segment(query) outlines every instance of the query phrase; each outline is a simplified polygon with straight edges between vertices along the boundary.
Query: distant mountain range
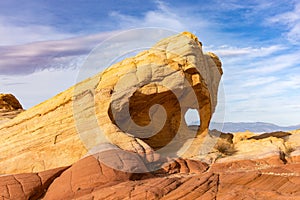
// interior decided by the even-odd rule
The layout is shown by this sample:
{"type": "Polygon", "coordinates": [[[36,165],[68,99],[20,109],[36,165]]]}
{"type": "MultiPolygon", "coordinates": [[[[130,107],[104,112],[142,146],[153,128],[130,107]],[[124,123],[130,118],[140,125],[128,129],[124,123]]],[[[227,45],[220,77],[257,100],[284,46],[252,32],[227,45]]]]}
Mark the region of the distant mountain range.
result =
{"type": "MultiPolygon", "coordinates": [[[[291,126],[279,126],[271,123],[257,122],[250,123],[246,122],[239,122],[235,123],[231,122],[220,123],[216,122],[211,122],[210,127],[211,130],[216,129],[223,132],[244,132],[248,130],[252,132],[256,132],[258,133],[265,132],[284,131],[288,131],[293,130],[300,129],[300,123],[299,125],[291,126]]],[[[199,122],[194,122],[190,125],[195,125],[199,124],[199,122]]]]}

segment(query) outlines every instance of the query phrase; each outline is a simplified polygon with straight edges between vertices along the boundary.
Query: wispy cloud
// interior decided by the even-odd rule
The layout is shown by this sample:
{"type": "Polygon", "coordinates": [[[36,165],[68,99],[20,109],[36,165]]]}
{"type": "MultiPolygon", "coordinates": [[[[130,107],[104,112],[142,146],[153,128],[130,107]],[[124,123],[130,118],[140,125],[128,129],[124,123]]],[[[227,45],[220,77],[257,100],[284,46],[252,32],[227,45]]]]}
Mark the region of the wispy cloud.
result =
{"type": "Polygon", "coordinates": [[[300,56],[300,51],[297,51],[293,52],[287,52],[280,55],[275,55],[271,57],[267,57],[261,60],[251,63],[248,65],[248,69],[243,72],[246,73],[252,74],[250,73],[265,74],[272,73],[281,71],[286,69],[288,73],[290,69],[290,68],[299,67],[300,65],[300,59],[299,54],[300,56]]]}
{"type": "Polygon", "coordinates": [[[114,32],[107,32],[94,35],[73,38],[69,39],[52,41],[38,42],[21,45],[7,46],[0,46],[0,74],[25,74],[32,73],[38,70],[49,68],[60,68],[77,67],[81,65],[85,56],[98,44],[102,41],[110,36],[114,32]]]}
{"type": "MultiPolygon", "coordinates": [[[[146,12],[141,16],[131,15],[127,13],[123,13],[119,11],[114,11],[110,12],[110,16],[117,22],[116,26],[121,29],[139,28],[148,27],[158,27],[171,30],[178,32],[189,31],[199,35],[203,39],[209,39],[211,36],[211,32],[217,33],[218,32],[213,30],[217,28],[214,21],[207,18],[200,12],[193,7],[188,6],[176,7],[171,4],[161,1],[156,1],[156,8],[152,10],[146,12]]],[[[225,35],[222,36],[225,37],[225,35]]]]}
{"type": "Polygon", "coordinates": [[[278,80],[280,78],[274,77],[270,76],[272,77],[257,77],[251,80],[252,79],[248,80],[250,79],[245,80],[245,82],[240,86],[243,87],[253,87],[269,84],[274,82],[278,80]]]}
{"type": "Polygon", "coordinates": [[[212,47],[206,48],[208,50],[213,49],[213,51],[217,54],[222,57],[244,56],[255,57],[264,57],[272,54],[281,50],[283,50],[287,48],[281,45],[274,45],[263,47],[258,48],[252,47],[239,47],[224,45],[226,46],[222,46],[215,48],[212,47]]]}
{"type": "Polygon", "coordinates": [[[76,83],[76,81],[78,70],[73,69],[69,68],[67,69],[57,69],[53,70],[49,69],[45,69],[34,73],[21,76],[9,75],[0,75],[0,83],[1,93],[13,93],[18,98],[25,109],[27,109],[39,103],[48,99],[64,90],[68,88],[72,85],[76,83]]]}
{"type": "Polygon", "coordinates": [[[117,11],[111,11],[110,16],[117,18],[119,22],[119,27],[121,28],[150,27],[160,27],[172,29],[177,31],[181,31],[186,29],[188,26],[188,24],[184,24],[179,15],[179,13],[176,13],[170,10],[169,6],[168,8],[163,2],[157,1],[157,9],[155,10],[146,12],[142,18],[125,14],[123,14],[117,11]]]}
{"type": "Polygon", "coordinates": [[[157,1],[157,9],[155,10],[146,12],[143,17],[132,16],[130,15],[121,13],[117,11],[111,11],[110,16],[117,18],[119,22],[118,26],[121,28],[127,28],[132,27],[130,28],[141,27],[160,27],[169,28],[175,30],[183,30],[187,27],[186,26],[179,18],[178,14],[177,14],[173,12],[163,3],[159,1],[157,1]]]}
{"type": "Polygon", "coordinates": [[[294,10],[282,13],[274,16],[267,19],[267,22],[273,24],[280,24],[286,26],[287,32],[286,31],[286,36],[289,41],[293,43],[299,44],[300,42],[300,4],[299,2],[294,4],[294,10]]]}
{"type": "Polygon", "coordinates": [[[40,41],[55,40],[63,39],[67,38],[74,37],[74,35],[69,33],[60,32],[53,27],[50,26],[33,24],[23,25],[15,24],[11,22],[6,20],[4,16],[0,16],[0,46],[17,45],[40,41]]]}

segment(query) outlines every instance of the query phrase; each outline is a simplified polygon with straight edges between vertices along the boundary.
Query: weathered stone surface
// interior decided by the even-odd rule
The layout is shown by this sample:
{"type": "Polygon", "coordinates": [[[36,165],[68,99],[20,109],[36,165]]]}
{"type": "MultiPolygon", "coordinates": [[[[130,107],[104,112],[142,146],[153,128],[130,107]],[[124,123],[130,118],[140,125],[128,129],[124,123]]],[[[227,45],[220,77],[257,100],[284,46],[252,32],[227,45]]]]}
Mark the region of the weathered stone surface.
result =
{"type": "MultiPolygon", "coordinates": [[[[216,191],[217,181],[217,176],[210,173],[203,176],[197,176],[197,174],[205,173],[209,166],[198,161],[179,159],[167,164],[162,170],[150,173],[128,173],[123,171],[119,171],[108,167],[96,159],[99,156],[106,156],[108,157],[116,153],[122,157],[121,152],[109,151],[94,156],[90,156],[76,163],[55,180],[48,189],[45,195],[44,199],[88,199],[92,198],[97,199],[159,199],[163,198],[168,199],[176,199],[188,195],[184,193],[173,192],[174,189],[188,191],[198,187],[198,192],[191,192],[188,196],[193,199],[193,197],[199,197],[204,195],[209,196],[214,196],[214,193],[210,194],[211,190],[216,191]],[[180,174],[183,174],[182,178],[180,174]]],[[[138,168],[148,166],[138,159],[135,165],[138,168]]],[[[126,162],[125,158],[123,161],[128,164],[132,165],[132,162],[126,162]]]]}
{"type": "Polygon", "coordinates": [[[4,123],[15,117],[19,114],[24,111],[21,104],[20,103],[16,98],[16,97],[11,94],[0,94],[0,124],[4,123]]]}
{"type": "Polygon", "coordinates": [[[22,106],[15,96],[11,94],[0,94],[0,110],[10,111],[14,111],[19,109],[23,109],[22,106]]]}
{"type": "Polygon", "coordinates": [[[260,172],[255,171],[251,172],[243,172],[227,173],[219,175],[219,185],[218,190],[217,199],[233,199],[231,200],[240,199],[270,199],[283,200],[287,199],[290,200],[300,199],[300,194],[299,189],[300,179],[298,175],[281,173],[265,172],[260,172]]]}
{"type": "Polygon", "coordinates": [[[277,156],[279,159],[280,152],[284,151],[285,148],[283,139],[275,138],[265,138],[267,139],[262,139],[257,141],[255,140],[247,140],[241,141],[233,145],[235,146],[236,152],[235,154],[229,157],[225,157],[217,161],[223,162],[226,160],[239,160],[250,159],[248,160],[255,159],[262,159],[266,157],[277,156]]]}
{"type": "Polygon", "coordinates": [[[247,139],[254,139],[259,140],[257,139],[262,139],[270,137],[284,138],[285,137],[290,135],[292,134],[288,132],[278,131],[277,132],[265,133],[255,136],[253,136],[247,139]]]}
{"type": "Polygon", "coordinates": [[[1,199],[21,200],[24,199],[39,199],[39,197],[43,196],[45,192],[54,179],[58,177],[67,167],[63,167],[38,173],[28,173],[24,174],[8,175],[0,176],[0,195],[1,199]]]}
{"type": "MultiPolygon", "coordinates": [[[[245,166],[247,166],[251,160],[257,161],[257,166],[263,165],[267,166],[273,165],[284,164],[290,162],[298,162],[299,157],[300,153],[300,134],[296,131],[292,131],[288,133],[265,133],[261,135],[256,134],[248,132],[231,134],[227,134],[214,130],[210,131],[210,135],[208,143],[212,143],[213,147],[208,149],[208,151],[201,152],[201,151],[196,154],[191,158],[210,164],[217,163],[213,166],[217,166],[218,163],[223,166],[223,164],[235,162],[236,163],[245,163],[245,166]]],[[[204,145],[199,143],[199,146],[204,145]]]]}
{"type": "MultiPolygon", "coordinates": [[[[247,132],[243,133],[234,134],[232,147],[231,151],[235,151],[230,155],[224,155],[218,154],[214,156],[218,158],[214,161],[220,163],[236,161],[255,160],[262,160],[268,157],[267,161],[271,159],[277,164],[281,162],[285,163],[291,160],[290,157],[296,157],[297,153],[300,148],[300,136],[299,132],[291,131],[293,132],[280,132],[264,133],[259,135],[247,132]]],[[[224,146],[226,151],[230,151],[229,145],[224,146]]]]}
{"type": "Polygon", "coordinates": [[[199,199],[209,200],[214,199],[282,199],[300,199],[300,159],[292,158],[293,162],[289,162],[285,164],[277,158],[270,157],[265,159],[243,160],[220,163],[215,163],[210,166],[200,161],[179,158],[171,162],[167,162],[162,169],[148,173],[136,173],[126,172],[126,169],[131,168],[137,169],[149,166],[149,163],[138,156],[135,157],[126,155],[126,152],[116,148],[83,158],[68,168],[62,168],[39,173],[11,175],[0,177],[0,195],[4,198],[23,200],[28,199],[106,199],[199,199]],[[98,160],[108,159],[122,171],[117,170],[106,165],[98,160]]]}
{"type": "Polygon", "coordinates": [[[283,199],[300,199],[299,185],[300,183],[300,166],[299,162],[289,163],[285,164],[275,157],[266,157],[268,158],[253,160],[245,160],[233,161],[225,163],[216,163],[209,169],[220,175],[220,179],[217,198],[224,199],[283,199]]]}
{"type": "MultiPolygon", "coordinates": [[[[89,156],[77,162],[67,169],[51,183],[49,187],[39,194],[44,199],[209,199],[243,199],[247,198],[256,199],[300,199],[300,193],[298,189],[300,185],[300,166],[299,162],[286,164],[280,163],[272,163],[272,158],[265,160],[255,160],[235,161],[228,163],[216,163],[209,167],[207,164],[194,160],[179,159],[167,164],[160,170],[149,173],[130,173],[113,169],[100,162],[96,159],[100,154],[93,156],[89,156]]],[[[144,164],[138,157],[132,166],[138,167],[144,167],[148,164],[144,164]]],[[[108,157],[115,154],[122,156],[121,152],[109,151],[101,155],[108,157]]],[[[26,189],[33,188],[36,182],[33,181],[26,189]]],[[[18,199],[28,199],[24,196],[18,196],[18,199]]],[[[131,161],[124,159],[127,164],[133,163],[131,161]]],[[[4,182],[9,182],[7,178],[4,182]]],[[[0,195],[5,194],[0,192],[0,195]]]]}
{"type": "Polygon", "coordinates": [[[156,160],[153,150],[159,149],[175,139],[173,150],[177,151],[185,137],[193,137],[193,134],[184,134],[189,131],[183,117],[186,111],[190,108],[198,109],[201,119],[201,125],[197,135],[203,138],[207,132],[208,125],[217,103],[217,92],[220,79],[222,74],[221,63],[217,56],[213,53],[203,54],[201,44],[196,37],[190,33],[185,32],[162,40],[148,50],[140,53],[134,57],[126,59],[110,67],[103,72],[88,79],[44,102],[22,113],[15,118],[0,125],[0,141],[1,145],[0,150],[0,173],[35,172],[72,164],[86,154],[90,150],[100,143],[112,143],[125,150],[139,153],[150,161],[156,160]]]}

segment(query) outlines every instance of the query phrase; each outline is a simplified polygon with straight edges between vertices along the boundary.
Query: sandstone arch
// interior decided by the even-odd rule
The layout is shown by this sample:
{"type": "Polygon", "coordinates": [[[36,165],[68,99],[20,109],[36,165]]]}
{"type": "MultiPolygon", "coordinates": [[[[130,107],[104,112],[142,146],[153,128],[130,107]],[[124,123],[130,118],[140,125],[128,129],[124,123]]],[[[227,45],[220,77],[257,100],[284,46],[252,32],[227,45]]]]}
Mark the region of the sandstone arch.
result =
{"type": "MultiPolygon", "coordinates": [[[[155,149],[159,149],[169,143],[175,135],[180,135],[186,126],[183,117],[188,108],[194,108],[198,110],[201,117],[201,126],[197,134],[202,135],[207,134],[208,125],[217,103],[217,90],[222,73],[221,62],[214,53],[203,54],[201,44],[195,36],[186,32],[161,40],[149,50],[140,53],[134,57],[126,59],[110,67],[103,72],[78,84],[50,99],[22,113],[11,121],[0,125],[0,141],[2,145],[0,149],[0,173],[34,172],[71,164],[86,154],[88,150],[92,148],[100,142],[109,142],[125,150],[141,153],[148,153],[155,149]],[[149,137],[143,137],[147,130],[153,130],[153,135],[149,137]],[[133,129],[128,128],[133,121],[135,125],[133,129]],[[165,120],[159,120],[159,116],[165,116],[165,120]],[[99,134],[100,128],[104,134],[99,134]]],[[[148,154],[146,159],[150,160],[154,157],[148,154]]]]}

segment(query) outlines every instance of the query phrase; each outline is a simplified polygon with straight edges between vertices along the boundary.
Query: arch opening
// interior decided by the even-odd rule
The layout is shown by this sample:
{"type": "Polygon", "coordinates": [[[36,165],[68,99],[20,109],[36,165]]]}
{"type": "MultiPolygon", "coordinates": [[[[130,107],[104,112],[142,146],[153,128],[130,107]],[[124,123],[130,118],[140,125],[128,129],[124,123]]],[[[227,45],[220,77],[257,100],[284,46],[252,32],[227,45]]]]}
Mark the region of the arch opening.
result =
{"type": "Polygon", "coordinates": [[[198,110],[196,109],[189,108],[186,112],[184,116],[185,123],[187,124],[188,128],[193,130],[197,130],[199,129],[201,124],[201,120],[198,110]]]}
{"type": "MultiPolygon", "coordinates": [[[[143,93],[142,88],[133,93],[133,95],[129,98],[128,107],[125,107],[118,111],[114,111],[114,106],[110,105],[109,115],[113,123],[119,127],[122,131],[141,139],[154,149],[159,149],[167,145],[175,136],[178,132],[181,120],[181,110],[180,103],[175,95],[172,91],[168,90],[164,92],[160,93],[148,94],[143,93]],[[124,110],[129,109],[129,114],[124,110]],[[161,107],[159,110],[157,105],[161,107]],[[161,109],[164,109],[163,114],[161,109]],[[133,125],[136,124],[137,126],[133,125]]],[[[148,85],[144,87],[154,87],[158,86],[148,85]]]]}

